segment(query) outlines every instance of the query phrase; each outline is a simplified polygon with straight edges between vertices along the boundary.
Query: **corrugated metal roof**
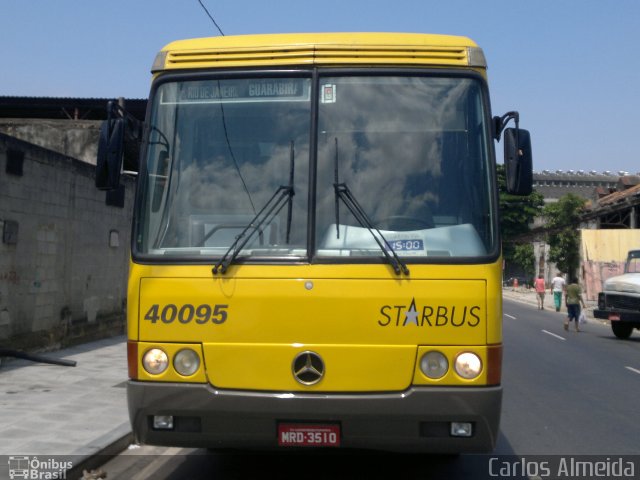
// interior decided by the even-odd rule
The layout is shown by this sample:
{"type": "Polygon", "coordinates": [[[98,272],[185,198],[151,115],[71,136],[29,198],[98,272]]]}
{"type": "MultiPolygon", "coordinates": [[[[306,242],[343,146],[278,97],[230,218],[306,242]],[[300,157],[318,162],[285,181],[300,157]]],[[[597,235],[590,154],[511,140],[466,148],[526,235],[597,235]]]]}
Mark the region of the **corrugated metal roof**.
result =
{"type": "Polygon", "coordinates": [[[598,206],[604,206],[611,205],[622,202],[626,202],[632,199],[636,200],[636,197],[640,197],[640,184],[627,188],[626,190],[614,192],[610,194],[599,199],[598,206]]]}
{"type": "MultiPolygon", "coordinates": [[[[102,120],[106,119],[106,108],[109,101],[117,99],[109,98],[34,97],[0,96],[0,118],[28,118],[51,119],[69,119],[102,120]]],[[[125,99],[127,111],[140,120],[144,120],[147,101],[146,99],[125,99]]]]}

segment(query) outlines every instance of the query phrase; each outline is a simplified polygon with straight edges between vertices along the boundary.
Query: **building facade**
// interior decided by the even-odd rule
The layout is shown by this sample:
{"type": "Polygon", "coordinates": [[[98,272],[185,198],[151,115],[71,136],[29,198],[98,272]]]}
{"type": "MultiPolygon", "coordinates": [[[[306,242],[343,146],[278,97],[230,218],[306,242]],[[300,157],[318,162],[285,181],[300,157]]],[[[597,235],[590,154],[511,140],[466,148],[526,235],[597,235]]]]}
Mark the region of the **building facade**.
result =
{"type": "MultiPolygon", "coordinates": [[[[543,195],[546,203],[555,202],[568,193],[572,193],[585,199],[586,209],[579,229],[581,233],[580,246],[581,265],[577,273],[587,299],[596,300],[606,278],[622,273],[627,250],[640,247],[640,176],[621,171],[614,174],[610,172],[546,172],[534,173],[534,189],[543,195]]],[[[557,273],[557,269],[553,263],[549,261],[549,246],[542,237],[534,240],[535,270],[538,274],[542,274],[547,282],[557,273]]],[[[543,219],[537,219],[533,227],[543,228],[543,219]]]]}

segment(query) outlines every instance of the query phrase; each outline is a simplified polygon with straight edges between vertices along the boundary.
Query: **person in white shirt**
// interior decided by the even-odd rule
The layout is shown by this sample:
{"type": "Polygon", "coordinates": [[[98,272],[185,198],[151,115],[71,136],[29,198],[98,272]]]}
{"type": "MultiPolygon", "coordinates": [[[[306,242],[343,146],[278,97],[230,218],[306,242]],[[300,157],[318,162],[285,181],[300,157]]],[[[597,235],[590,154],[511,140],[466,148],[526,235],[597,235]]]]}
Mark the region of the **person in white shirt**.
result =
{"type": "Polygon", "coordinates": [[[551,287],[550,289],[554,299],[555,308],[558,313],[560,310],[562,299],[562,295],[565,289],[566,283],[560,272],[558,272],[551,282],[551,287]]]}

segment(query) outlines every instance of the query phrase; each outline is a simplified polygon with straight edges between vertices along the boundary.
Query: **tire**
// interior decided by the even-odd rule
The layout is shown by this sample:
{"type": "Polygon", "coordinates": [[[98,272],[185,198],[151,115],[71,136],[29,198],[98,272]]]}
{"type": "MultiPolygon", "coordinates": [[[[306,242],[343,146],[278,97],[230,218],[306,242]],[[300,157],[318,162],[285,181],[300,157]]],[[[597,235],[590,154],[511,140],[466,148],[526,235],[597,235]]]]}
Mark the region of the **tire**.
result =
{"type": "Polygon", "coordinates": [[[620,339],[628,339],[630,336],[634,327],[634,325],[630,323],[627,323],[619,321],[611,321],[611,327],[613,332],[616,337],[620,339]]]}

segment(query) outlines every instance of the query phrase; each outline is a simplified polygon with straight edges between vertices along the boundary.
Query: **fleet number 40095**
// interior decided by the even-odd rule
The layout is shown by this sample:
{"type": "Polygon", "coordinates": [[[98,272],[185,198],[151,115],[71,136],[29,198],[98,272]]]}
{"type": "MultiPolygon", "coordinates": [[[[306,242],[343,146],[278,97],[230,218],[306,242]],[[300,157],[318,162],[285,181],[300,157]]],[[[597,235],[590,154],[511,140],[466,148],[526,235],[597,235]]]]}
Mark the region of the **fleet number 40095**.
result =
{"type": "Polygon", "coordinates": [[[181,305],[169,304],[165,305],[153,304],[142,318],[153,323],[161,322],[166,324],[170,324],[176,321],[182,324],[188,324],[193,321],[197,324],[206,324],[210,322],[217,324],[222,324],[228,319],[228,309],[229,305],[223,304],[217,304],[213,305],[205,304],[197,305],[187,304],[181,305]]]}

